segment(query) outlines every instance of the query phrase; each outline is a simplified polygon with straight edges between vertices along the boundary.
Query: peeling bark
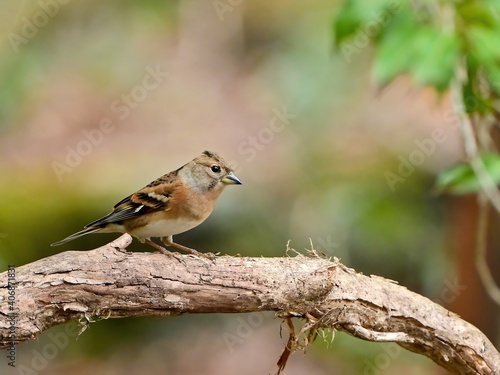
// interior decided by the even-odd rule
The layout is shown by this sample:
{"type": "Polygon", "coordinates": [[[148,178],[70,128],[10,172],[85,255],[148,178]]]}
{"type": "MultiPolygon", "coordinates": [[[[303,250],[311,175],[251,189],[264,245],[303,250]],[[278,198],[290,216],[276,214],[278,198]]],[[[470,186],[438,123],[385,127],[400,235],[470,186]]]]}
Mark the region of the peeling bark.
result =
{"type": "Polygon", "coordinates": [[[172,316],[189,313],[237,313],[263,311],[274,311],[284,318],[299,317],[305,319],[309,337],[319,329],[338,329],[364,340],[383,342],[395,342],[407,349],[426,356],[453,373],[464,374],[500,374],[500,355],[490,342],[479,330],[456,315],[431,301],[389,280],[379,277],[362,275],[336,261],[312,257],[259,258],[219,256],[212,260],[177,254],[170,256],[153,253],[132,253],[125,250],[132,240],[129,235],[123,235],[112,243],[91,251],[68,251],[15,268],[15,305],[9,304],[8,272],[0,273],[0,348],[7,348],[11,343],[9,336],[12,318],[10,307],[15,306],[15,342],[19,343],[33,339],[41,332],[53,326],[74,320],[87,322],[102,318],[113,318],[137,316],[172,316]]]}

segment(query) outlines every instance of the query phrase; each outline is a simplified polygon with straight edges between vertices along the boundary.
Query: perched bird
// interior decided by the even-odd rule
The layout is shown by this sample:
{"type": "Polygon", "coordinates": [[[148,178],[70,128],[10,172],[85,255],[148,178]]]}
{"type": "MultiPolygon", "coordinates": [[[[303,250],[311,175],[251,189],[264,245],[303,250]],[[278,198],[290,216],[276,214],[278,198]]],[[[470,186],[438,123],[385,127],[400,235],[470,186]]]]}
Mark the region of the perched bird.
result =
{"type": "Polygon", "coordinates": [[[204,151],[201,155],[176,170],[164,175],[133,194],[125,198],[116,204],[111,213],[97,220],[86,225],[83,230],[71,235],[60,241],[54,243],[50,246],[60,245],[90,233],[128,233],[165,254],[170,254],[165,248],[152,241],[151,237],[160,237],[165,246],[171,246],[195,255],[204,256],[204,254],[185,246],[173,242],[173,235],[187,231],[202,223],[212,212],[218,197],[227,185],[243,184],[234,173],[230,165],[221,157],[214,152],[204,151]]]}

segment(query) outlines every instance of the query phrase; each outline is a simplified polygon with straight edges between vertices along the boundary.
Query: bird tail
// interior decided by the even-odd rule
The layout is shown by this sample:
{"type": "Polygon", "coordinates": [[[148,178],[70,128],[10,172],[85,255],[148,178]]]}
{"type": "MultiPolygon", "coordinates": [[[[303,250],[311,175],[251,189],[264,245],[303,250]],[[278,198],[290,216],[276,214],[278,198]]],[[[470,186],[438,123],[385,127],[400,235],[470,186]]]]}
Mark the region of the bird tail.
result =
{"type": "Polygon", "coordinates": [[[84,229],[65,238],[57,242],[51,244],[50,246],[57,246],[68,242],[73,240],[74,239],[81,237],[88,234],[96,232],[102,229],[103,228],[97,227],[90,227],[84,229]]]}

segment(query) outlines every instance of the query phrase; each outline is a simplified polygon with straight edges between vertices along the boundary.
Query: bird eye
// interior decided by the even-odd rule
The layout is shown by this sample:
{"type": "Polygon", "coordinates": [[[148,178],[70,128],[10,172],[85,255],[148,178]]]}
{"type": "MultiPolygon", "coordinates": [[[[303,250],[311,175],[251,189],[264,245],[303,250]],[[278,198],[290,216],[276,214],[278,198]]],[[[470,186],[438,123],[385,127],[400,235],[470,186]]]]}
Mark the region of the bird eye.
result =
{"type": "Polygon", "coordinates": [[[211,168],[212,172],[217,173],[219,173],[221,169],[219,165],[215,165],[211,166],[211,168]]]}

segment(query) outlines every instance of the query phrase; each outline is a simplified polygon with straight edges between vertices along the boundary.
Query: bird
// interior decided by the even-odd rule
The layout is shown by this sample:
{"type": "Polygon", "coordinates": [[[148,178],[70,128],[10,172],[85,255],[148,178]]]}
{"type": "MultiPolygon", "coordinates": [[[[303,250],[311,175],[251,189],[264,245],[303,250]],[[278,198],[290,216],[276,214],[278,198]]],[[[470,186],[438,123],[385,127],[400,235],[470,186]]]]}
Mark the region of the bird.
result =
{"type": "Polygon", "coordinates": [[[208,257],[206,254],[174,242],[173,235],[185,232],[201,224],[212,212],[219,196],[227,185],[242,185],[241,181],[235,174],[229,163],[215,152],[205,151],[200,155],[177,169],[162,176],[117,203],[109,214],[84,226],[84,229],[50,245],[58,246],[88,234],[95,233],[127,233],[135,237],[141,242],[149,245],[164,254],[171,255],[169,251],[151,239],[159,237],[165,246],[170,246],[194,255],[208,257]]]}

